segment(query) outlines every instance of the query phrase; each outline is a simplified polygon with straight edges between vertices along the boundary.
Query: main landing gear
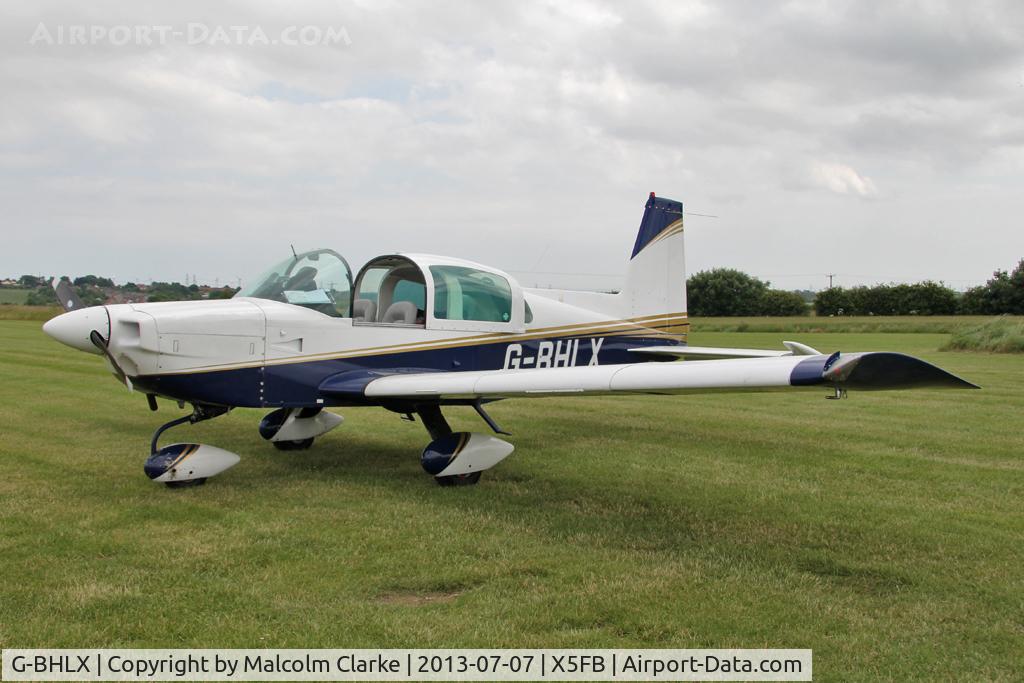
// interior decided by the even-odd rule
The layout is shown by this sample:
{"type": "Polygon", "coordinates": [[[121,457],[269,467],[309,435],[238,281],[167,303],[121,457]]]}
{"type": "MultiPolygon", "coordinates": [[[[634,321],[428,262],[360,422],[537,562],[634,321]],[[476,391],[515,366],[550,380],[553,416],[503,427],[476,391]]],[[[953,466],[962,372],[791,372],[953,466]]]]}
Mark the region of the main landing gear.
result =
{"type": "MultiPolygon", "coordinates": [[[[415,411],[433,440],[425,448],[421,456],[421,464],[426,472],[434,476],[437,483],[442,486],[461,486],[478,484],[483,471],[492,467],[509,455],[514,449],[513,444],[486,434],[453,431],[443,415],[439,403],[415,405],[415,411]]],[[[473,405],[481,416],[496,433],[505,434],[483,409],[482,404],[478,401],[473,405]]],[[[412,418],[411,412],[407,417],[412,418]]]]}
{"type": "MultiPolygon", "coordinates": [[[[513,445],[494,436],[479,433],[453,432],[443,414],[439,402],[426,404],[386,406],[413,419],[413,413],[418,415],[432,438],[421,454],[421,465],[442,486],[461,486],[478,484],[483,471],[492,467],[512,453],[513,445]]],[[[185,423],[196,424],[230,412],[230,407],[195,403],[191,414],[170,421],[158,428],[153,435],[150,454],[144,468],[148,478],[175,488],[202,485],[209,478],[237,464],[241,460],[238,455],[217,447],[194,443],[178,443],[159,448],[159,439],[165,431],[185,423]]],[[[260,423],[260,434],[280,450],[303,450],[309,448],[317,437],[339,426],[344,421],[341,416],[315,408],[282,408],[269,413],[260,423]]],[[[505,434],[478,402],[472,404],[484,420],[496,433],[505,434]]],[[[150,397],[151,408],[156,406],[155,397],[150,397]]]]}
{"type": "MultiPolygon", "coordinates": [[[[158,449],[158,441],[161,435],[170,428],[186,423],[195,424],[224,414],[230,411],[229,407],[198,404],[193,404],[192,414],[168,422],[156,430],[151,441],[151,453],[144,466],[145,472],[149,478],[173,488],[179,488],[202,485],[210,477],[220,473],[236,464],[241,459],[238,455],[213,446],[191,443],[178,443],[158,449]]],[[[155,406],[155,400],[150,400],[151,407],[155,406]]]]}
{"type": "Polygon", "coordinates": [[[315,438],[324,434],[342,424],[344,417],[317,408],[282,408],[269,413],[260,423],[259,432],[262,437],[271,442],[276,449],[283,451],[293,451],[309,449],[313,445],[315,438]]]}

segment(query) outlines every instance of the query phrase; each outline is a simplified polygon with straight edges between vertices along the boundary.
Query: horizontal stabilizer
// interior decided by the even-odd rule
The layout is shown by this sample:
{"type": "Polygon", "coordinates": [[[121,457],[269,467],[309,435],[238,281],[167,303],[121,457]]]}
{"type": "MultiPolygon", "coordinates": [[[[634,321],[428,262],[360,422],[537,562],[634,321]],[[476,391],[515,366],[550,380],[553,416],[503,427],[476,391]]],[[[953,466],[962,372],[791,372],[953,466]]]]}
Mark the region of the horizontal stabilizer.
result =
{"type": "Polygon", "coordinates": [[[784,341],[787,351],[758,349],[725,348],[709,347],[698,347],[685,345],[673,346],[655,346],[630,349],[631,352],[647,354],[658,356],[670,356],[695,360],[727,359],[734,358],[762,358],[788,356],[798,356],[821,355],[819,351],[798,342],[784,341]]]}

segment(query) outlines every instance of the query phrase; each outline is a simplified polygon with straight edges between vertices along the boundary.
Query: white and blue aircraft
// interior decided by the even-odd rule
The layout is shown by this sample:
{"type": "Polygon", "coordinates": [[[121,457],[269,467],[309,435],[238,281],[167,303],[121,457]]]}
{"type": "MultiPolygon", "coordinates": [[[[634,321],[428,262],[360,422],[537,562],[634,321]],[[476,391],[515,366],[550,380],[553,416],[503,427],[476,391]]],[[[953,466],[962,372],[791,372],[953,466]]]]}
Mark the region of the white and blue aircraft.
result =
{"type": "Polygon", "coordinates": [[[785,351],[696,347],[687,345],[683,204],[650,194],[632,251],[623,288],[617,294],[525,288],[501,270],[465,260],[425,254],[389,254],[372,259],[354,275],[342,255],[326,248],[291,255],[229,300],[109,305],[78,309],[67,287],[56,287],[68,311],[44,324],[45,333],[70,347],[105,356],[114,374],[129,388],[144,392],[153,411],[157,396],[193,406],[192,413],[156,429],[144,470],[151,479],[173,486],[197,485],[239,462],[239,455],[211,446],[186,442],[158,448],[159,436],[171,426],[208,420],[238,407],[272,408],[259,425],[259,434],[280,450],[302,450],[343,422],[342,416],[324,409],[374,405],[422,422],[432,439],[421,454],[422,467],[442,485],[472,484],[514,450],[511,443],[486,433],[453,432],[442,413],[444,406],[471,405],[495,434],[506,434],[485,411],[485,404],[500,399],[619,393],[668,395],[718,391],[756,391],[825,387],[833,398],[845,397],[848,389],[977,388],[970,383],[918,358],[896,353],[821,353],[803,344],[784,341],[785,351]]]}

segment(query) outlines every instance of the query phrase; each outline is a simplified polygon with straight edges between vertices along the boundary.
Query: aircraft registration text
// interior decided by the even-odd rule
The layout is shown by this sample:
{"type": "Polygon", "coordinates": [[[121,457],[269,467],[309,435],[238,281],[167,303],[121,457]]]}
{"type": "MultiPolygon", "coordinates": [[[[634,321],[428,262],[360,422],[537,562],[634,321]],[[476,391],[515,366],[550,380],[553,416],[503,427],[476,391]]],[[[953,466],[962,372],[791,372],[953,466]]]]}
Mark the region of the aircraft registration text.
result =
{"type": "MultiPolygon", "coordinates": [[[[504,365],[504,369],[551,368],[576,366],[578,359],[582,360],[579,353],[582,339],[570,339],[566,340],[546,341],[539,342],[536,355],[526,355],[522,344],[510,344],[506,349],[504,365]]],[[[604,342],[604,338],[590,338],[589,342],[590,348],[590,358],[584,365],[593,366],[599,365],[599,352],[604,342]]]]}

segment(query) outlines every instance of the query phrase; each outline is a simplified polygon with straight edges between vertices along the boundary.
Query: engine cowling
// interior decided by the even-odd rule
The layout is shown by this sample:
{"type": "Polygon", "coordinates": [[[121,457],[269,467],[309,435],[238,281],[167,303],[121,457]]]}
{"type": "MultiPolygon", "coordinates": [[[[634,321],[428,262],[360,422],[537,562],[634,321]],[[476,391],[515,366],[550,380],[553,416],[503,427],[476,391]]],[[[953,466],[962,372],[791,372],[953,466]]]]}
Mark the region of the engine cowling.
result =
{"type": "Polygon", "coordinates": [[[470,474],[486,470],[497,464],[513,452],[514,446],[510,443],[490,435],[478,433],[456,432],[433,441],[427,445],[421,456],[421,463],[425,471],[437,477],[445,477],[470,474]]]}

